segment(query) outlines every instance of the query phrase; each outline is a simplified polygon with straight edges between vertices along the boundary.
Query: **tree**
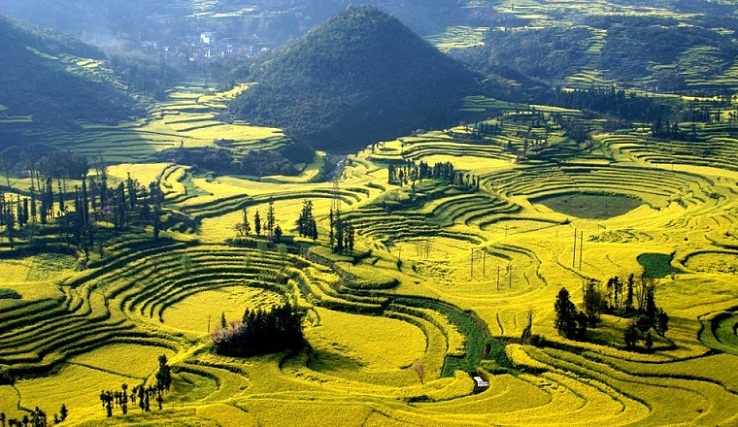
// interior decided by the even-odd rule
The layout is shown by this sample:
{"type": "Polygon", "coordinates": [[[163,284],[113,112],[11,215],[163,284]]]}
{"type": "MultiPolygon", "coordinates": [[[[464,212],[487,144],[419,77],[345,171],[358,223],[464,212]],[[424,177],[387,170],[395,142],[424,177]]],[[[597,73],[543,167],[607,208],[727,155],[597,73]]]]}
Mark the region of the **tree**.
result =
{"type": "Polygon", "coordinates": [[[648,350],[651,350],[653,346],[653,340],[652,336],[650,332],[649,331],[646,335],[645,341],[645,345],[648,350]]]}
{"type": "Polygon", "coordinates": [[[627,349],[631,349],[635,347],[638,337],[638,332],[636,327],[635,322],[631,322],[631,323],[624,331],[624,339],[627,349]]]}
{"type": "Polygon", "coordinates": [[[625,305],[625,309],[626,313],[630,313],[633,309],[634,287],[634,275],[635,274],[631,273],[628,278],[627,283],[626,294],[625,305]]]}
{"type": "Polygon", "coordinates": [[[649,286],[646,290],[646,294],[645,307],[644,311],[646,316],[648,317],[652,324],[654,324],[656,319],[657,313],[657,308],[655,303],[654,290],[654,286],[649,286]]]}
{"type": "Polygon", "coordinates": [[[59,411],[60,419],[62,422],[67,419],[68,414],[68,410],[65,404],[62,404],[60,408],[60,413],[59,411]]]}
{"type": "Polygon", "coordinates": [[[577,334],[577,312],[576,308],[570,299],[569,291],[563,286],[559,292],[558,292],[554,308],[556,313],[555,327],[560,335],[568,339],[574,339],[577,334]]]}
{"type": "Polygon", "coordinates": [[[283,232],[280,226],[278,224],[274,229],[274,236],[276,241],[280,241],[282,237],[283,233],[283,232]]]}
{"type": "Polygon", "coordinates": [[[165,355],[158,356],[159,368],[156,375],[157,384],[157,388],[160,390],[165,390],[169,391],[172,382],[171,375],[171,368],[169,367],[167,358],[165,355]]]}
{"type": "Polygon", "coordinates": [[[266,228],[267,234],[271,236],[274,231],[276,220],[274,209],[274,203],[271,198],[268,203],[268,207],[266,221],[266,228]]]}
{"type": "Polygon", "coordinates": [[[244,235],[248,236],[251,232],[251,228],[248,217],[248,212],[246,208],[244,208],[243,213],[243,218],[242,231],[244,235]]]}
{"type": "Polygon", "coordinates": [[[255,214],[254,219],[254,226],[255,232],[259,237],[261,234],[262,229],[261,226],[261,220],[258,210],[255,214]]]}
{"type": "Polygon", "coordinates": [[[650,318],[646,315],[641,315],[636,319],[635,324],[638,330],[643,334],[645,334],[653,325],[653,323],[650,318]]]}
{"type": "Polygon", "coordinates": [[[644,275],[642,275],[639,280],[637,284],[637,288],[635,290],[635,298],[638,304],[638,310],[642,312],[646,312],[647,299],[649,294],[654,286],[653,279],[648,278],[644,275]]]}
{"type": "Polygon", "coordinates": [[[305,199],[303,202],[303,206],[297,221],[298,232],[301,237],[309,237],[316,241],[317,238],[317,231],[316,222],[313,213],[313,206],[312,201],[305,199]]]}
{"type": "Polygon", "coordinates": [[[663,309],[659,308],[656,317],[656,322],[654,327],[656,331],[662,338],[665,337],[665,333],[669,330],[668,324],[669,320],[669,316],[667,314],[663,309]]]}
{"type": "Polygon", "coordinates": [[[583,302],[587,318],[590,326],[594,327],[600,320],[601,314],[606,304],[603,294],[598,288],[596,280],[590,280],[585,287],[583,294],[583,302]]]}

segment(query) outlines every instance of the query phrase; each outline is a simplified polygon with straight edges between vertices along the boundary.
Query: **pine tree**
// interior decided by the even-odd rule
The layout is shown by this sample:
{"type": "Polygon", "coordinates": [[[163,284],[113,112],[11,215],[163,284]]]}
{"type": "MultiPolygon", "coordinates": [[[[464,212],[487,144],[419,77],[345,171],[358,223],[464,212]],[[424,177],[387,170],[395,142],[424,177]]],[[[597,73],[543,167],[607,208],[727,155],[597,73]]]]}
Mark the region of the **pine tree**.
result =
{"type": "Polygon", "coordinates": [[[626,290],[625,309],[626,313],[630,313],[633,309],[634,289],[634,275],[635,274],[631,273],[628,278],[626,290]]]}
{"type": "Polygon", "coordinates": [[[244,208],[243,213],[243,224],[242,226],[243,234],[247,236],[251,233],[251,229],[250,223],[248,217],[248,212],[246,208],[244,208]]]}
{"type": "Polygon", "coordinates": [[[276,221],[274,209],[274,202],[270,199],[268,203],[268,206],[266,222],[266,230],[268,235],[272,235],[274,231],[276,221]]]}
{"type": "Polygon", "coordinates": [[[600,317],[603,310],[604,300],[602,294],[598,288],[597,290],[597,282],[591,279],[585,287],[583,295],[583,301],[586,315],[591,326],[595,326],[600,321],[600,317]]]}
{"type": "Polygon", "coordinates": [[[261,226],[261,220],[258,210],[255,214],[254,219],[254,226],[255,232],[259,237],[261,234],[262,229],[261,226]]]}
{"type": "Polygon", "coordinates": [[[573,339],[577,334],[577,312],[576,308],[570,299],[569,291],[563,286],[557,295],[554,307],[556,315],[555,327],[560,335],[569,339],[573,339]]]}
{"type": "Polygon", "coordinates": [[[656,317],[656,321],[654,327],[656,331],[661,337],[665,337],[665,333],[669,330],[668,324],[669,320],[669,316],[667,314],[663,309],[659,309],[656,317]]]}
{"type": "Polygon", "coordinates": [[[171,374],[171,368],[169,367],[167,357],[164,355],[160,355],[158,358],[159,368],[156,375],[157,387],[161,390],[165,390],[169,391],[171,386],[172,381],[171,374]]]}
{"type": "Polygon", "coordinates": [[[624,331],[624,341],[627,348],[631,349],[635,347],[638,337],[638,332],[636,327],[635,322],[631,322],[631,323],[624,331]]]}

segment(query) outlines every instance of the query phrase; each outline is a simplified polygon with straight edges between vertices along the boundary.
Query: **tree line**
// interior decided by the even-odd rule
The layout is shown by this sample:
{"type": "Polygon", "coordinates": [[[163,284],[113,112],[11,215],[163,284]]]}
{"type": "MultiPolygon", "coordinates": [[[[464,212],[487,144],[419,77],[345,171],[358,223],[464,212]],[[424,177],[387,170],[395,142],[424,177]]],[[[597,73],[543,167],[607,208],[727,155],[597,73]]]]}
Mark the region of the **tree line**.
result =
{"type": "MultiPolygon", "coordinates": [[[[45,427],[49,425],[48,415],[37,406],[29,414],[25,414],[20,418],[8,417],[4,412],[0,412],[0,427],[45,427]]],[[[53,420],[54,424],[59,424],[66,420],[68,416],[68,409],[63,403],[60,408],[60,412],[53,415],[53,420]]]]}
{"type": "MultiPolygon", "coordinates": [[[[280,225],[276,224],[277,220],[274,205],[274,200],[269,198],[266,216],[263,220],[258,209],[253,216],[253,232],[258,236],[264,235],[270,240],[280,241],[284,233],[280,225]]],[[[252,231],[252,226],[249,217],[249,212],[245,207],[242,212],[242,221],[235,224],[234,228],[237,232],[239,236],[249,236],[252,231]]]]}
{"type": "Polygon", "coordinates": [[[414,190],[417,181],[421,182],[425,179],[432,179],[439,180],[452,185],[456,185],[466,190],[470,190],[475,191],[479,189],[479,177],[456,170],[452,162],[440,162],[436,163],[432,166],[423,161],[417,164],[412,160],[406,160],[398,164],[392,163],[388,165],[388,184],[404,186],[410,184],[414,190]]]}
{"type": "Polygon", "coordinates": [[[168,364],[168,358],[164,355],[159,355],[158,360],[159,366],[155,377],[156,383],[147,387],[143,384],[132,387],[129,394],[129,386],[125,383],[122,384],[120,390],[101,390],[99,397],[102,407],[105,411],[107,417],[112,417],[114,407],[120,408],[123,415],[127,415],[129,405],[134,406],[138,406],[142,412],[150,412],[151,400],[155,400],[159,410],[163,410],[163,396],[170,391],[172,383],[171,368],[168,364]]]}

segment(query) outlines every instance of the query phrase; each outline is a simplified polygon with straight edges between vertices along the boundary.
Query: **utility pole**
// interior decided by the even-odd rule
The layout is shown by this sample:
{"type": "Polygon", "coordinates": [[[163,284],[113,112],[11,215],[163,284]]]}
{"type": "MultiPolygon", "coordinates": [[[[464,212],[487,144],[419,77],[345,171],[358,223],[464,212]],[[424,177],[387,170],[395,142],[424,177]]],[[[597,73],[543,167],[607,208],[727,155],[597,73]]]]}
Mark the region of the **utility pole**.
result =
{"type": "Polygon", "coordinates": [[[574,232],[574,243],[573,256],[572,267],[573,269],[576,268],[576,257],[577,235],[577,231],[575,227],[574,232]]]}
{"type": "Polygon", "coordinates": [[[500,287],[500,267],[498,264],[497,269],[497,291],[499,291],[500,287]]]}
{"type": "Polygon", "coordinates": [[[208,334],[210,334],[211,326],[211,315],[208,315],[208,329],[207,327],[208,334]]]}
{"type": "Polygon", "coordinates": [[[472,249],[471,247],[471,253],[470,270],[470,276],[472,279],[474,275],[473,272],[474,252],[474,251],[473,247],[472,249]]]}
{"type": "Polygon", "coordinates": [[[483,264],[483,276],[486,277],[486,251],[483,250],[482,252],[483,264]]]}
{"type": "Polygon", "coordinates": [[[579,268],[580,272],[582,270],[583,248],[583,231],[581,231],[580,234],[580,245],[579,264],[579,268]]]}
{"type": "Polygon", "coordinates": [[[509,288],[513,287],[512,286],[512,266],[510,263],[508,266],[509,288]]]}

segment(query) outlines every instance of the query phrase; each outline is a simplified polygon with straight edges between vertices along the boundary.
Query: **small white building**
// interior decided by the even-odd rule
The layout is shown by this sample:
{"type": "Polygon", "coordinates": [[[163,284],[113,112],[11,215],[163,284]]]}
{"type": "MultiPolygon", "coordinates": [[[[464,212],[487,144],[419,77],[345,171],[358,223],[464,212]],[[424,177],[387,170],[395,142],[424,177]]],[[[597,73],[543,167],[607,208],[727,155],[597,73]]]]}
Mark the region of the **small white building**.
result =
{"type": "Polygon", "coordinates": [[[211,45],[215,43],[215,33],[213,32],[202,32],[200,35],[200,40],[201,44],[206,45],[211,45]]]}
{"type": "Polygon", "coordinates": [[[490,385],[488,381],[484,380],[481,376],[477,375],[472,375],[472,378],[474,382],[474,392],[477,393],[481,392],[488,389],[490,385]]]}

